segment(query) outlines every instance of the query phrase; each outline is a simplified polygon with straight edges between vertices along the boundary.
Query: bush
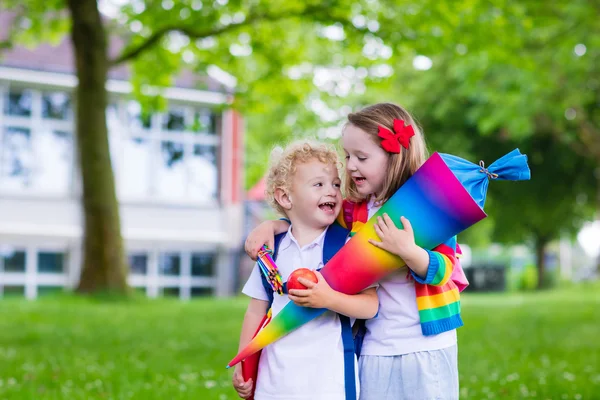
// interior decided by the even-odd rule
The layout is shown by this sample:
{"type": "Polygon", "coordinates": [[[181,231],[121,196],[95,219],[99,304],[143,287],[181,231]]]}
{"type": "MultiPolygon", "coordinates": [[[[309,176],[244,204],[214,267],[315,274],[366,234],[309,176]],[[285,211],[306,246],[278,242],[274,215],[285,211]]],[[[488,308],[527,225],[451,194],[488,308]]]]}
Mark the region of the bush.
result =
{"type": "Polygon", "coordinates": [[[535,265],[527,264],[523,269],[520,274],[517,281],[517,289],[523,291],[529,291],[537,289],[538,283],[538,273],[537,269],[535,265]]]}

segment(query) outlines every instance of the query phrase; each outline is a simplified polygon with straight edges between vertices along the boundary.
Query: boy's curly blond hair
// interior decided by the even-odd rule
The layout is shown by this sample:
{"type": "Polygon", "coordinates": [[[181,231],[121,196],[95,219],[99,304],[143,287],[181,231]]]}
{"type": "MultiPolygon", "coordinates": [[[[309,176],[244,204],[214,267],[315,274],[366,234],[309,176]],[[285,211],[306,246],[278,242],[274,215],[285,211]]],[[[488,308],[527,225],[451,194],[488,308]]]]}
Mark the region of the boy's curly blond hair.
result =
{"type": "Polygon", "coordinates": [[[317,160],[323,163],[333,165],[338,171],[340,166],[338,155],[333,145],[311,140],[304,139],[295,141],[290,143],[283,149],[279,146],[275,147],[271,152],[270,163],[268,173],[266,180],[266,187],[265,191],[267,200],[274,210],[285,216],[287,215],[284,208],[275,200],[275,192],[279,187],[289,194],[291,189],[291,184],[292,178],[299,164],[305,163],[313,160],[317,160]]]}

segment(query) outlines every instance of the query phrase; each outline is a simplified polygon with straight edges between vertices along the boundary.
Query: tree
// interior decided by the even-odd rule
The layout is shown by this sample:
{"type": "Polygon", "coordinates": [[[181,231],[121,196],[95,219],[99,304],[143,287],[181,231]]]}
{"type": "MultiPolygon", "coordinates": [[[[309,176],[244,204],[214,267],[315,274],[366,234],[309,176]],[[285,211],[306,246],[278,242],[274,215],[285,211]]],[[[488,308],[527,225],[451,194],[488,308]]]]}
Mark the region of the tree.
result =
{"type": "MultiPolygon", "coordinates": [[[[531,1],[498,4],[472,2],[436,19],[440,34],[437,40],[415,38],[414,50],[429,57],[431,64],[429,70],[416,70],[397,59],[393,86],[396,92],[403,93],[401,102],[413,109],[423,124],[429,142],[433,148],[462,155],[470,159],[484,159],[489,163],[513,148],[520,147],[529,154],[533,172],[532,181],[515,184],[490,184],[490,200],[495,222],[493,231],[494,239],[509,242],[530,239],[536,251],[539,274],[543,284],[544,264],[543,252],[547,244],[563,231],[571,233],[593,217],[593,208],[600,214],[600,112],[596,104],[600,97],[599,58],[600,28],[597,23],[598,4],[583,1],[547,4],[531,1]]],[[[380,32],[381,37],[393,38],[394,32],[380,32]]]]}
{"type": "MultiPolygon", "coordinates": [[[[105,48],[106,36],[95,0],[68,1],[26,1],[8,0],[8,7],[27,19],[29,27],[15,35],[17,42],[52,36],[71,27],[73,39],[79,37],[81,43],[93,37],[94,49],[75,46],[78,60],[104,59],[91,68],[88,62],[78,64],[80,79],[88,79],[88,90],[101,90],[108,66],[128,62],[132,65],[135,94],[147,99],[146,105],[160,105],[160,89],[171,84],[176,73],[185,67],[202,72],[211,63],[239,78],[234,106],[249,111],[249,157],[265,163],[271,143],[292,136],[318,133],[327,138],[327,128],[335,127],[353,107],[388,99],[409,106],[422,121],[431,144],[448,152],[468,152],[472,135],[519,140],[545,134],[598,166],[600,113],[596,105],[600,86],[598,82],[600,27],[596,20],[599,5],[584,0],[547,4],[531,0],[515,2],[473,0],[461,3],[442,1],[330,0],[325,2],[220,0],[208,5],[196,0],[174,1],[134,1],[119,10],[117,22],[110,22],[111,29],[124,37],[127,43],[122,53],[109,62],[105,48]]],[[[86,260],[83,269],[93,271],[90,288],[123,288],[124,268],[117,210],[108,155],[105,126],[100,126],[87,143],[95,142],[94,152],[80,144],[86,218],[86,260]],[[91,230],[97,230],[98,243],[91,243],[91,230]],[[92,176],[104,184],[85,183],[92,176]],[[112,274],[119,283],[109,283],[112,274]],[[107,220],[91,215],[96,212],[107,220]]],[[[101,118],[102,106],[89,105],[78,110],[78,118],[101,118]]],[[[257,181],[263,168],[257,167],[248,175],[257,181]]],[[[597,196],[600,210],[600,191],[597,196]]]]}
{"type": "Polygon", "coordinates": [[[570,148],[555,141],[547,134],[539,133],[518,142],[507,140],[488,140],[476,144],[475,150],[484,157],[492,159],[518,146],[525,153],[529,155],[529,164],[532,171],[532,180],[511,184],[500,182],[490,184],[489,194],[493,202],[492,207],[495,220],[493,236],[496,240],[506,243],[531,243],[535,252],[538,275],[538,287],[542,288],[547,283],[545,273],[546,268],[545,257],[548,244],[564,234],[575,236],[585,222],[594,216],[596,183],[593,173],[594,164],[591,159],[582,158],[570,148]]]}
{"type": "MultiPolygon", "coordinates": [[[[109,151],[105,111],[107,103],[106,83],[108,70],[113,66],[128,62],[132,64],[135,93],[146,100],[146,104],[160,105],[161,90],[171,85],[176,74],[184,67],[201,71],[211,64],[224,66],[239,79],[240,94],[249,93],[253,87],[265,93],[268,86],[273,97],[284,96],[304,99],[300,91],[282,91],[274,94],[273,83],[286,75],[287,67],[299,64],[301,60],[324,62],[341,53],[339,44],[327,38],[324,29],[330,25],[351,26],[352,2],[339,0],[298,2],[283,1],[258,1],[248,2],[223,0],[208,4],[193,0],[173,2],[135,1],[123,6],[119,11],[117,21],[108,21],[101,14],[96,0],[43,1],[37,0],[20,1],[8,0],[3,7],[16,13],[9,38],[1,46],[7,49],[15,43],[34,45],[43,37],[59,41],[68,30],[73,44],[78,82],[76,113],[77,152],[83,184],[84,236],[83,241],[84,257],[78,291],[84,293],[102,291],[121,293],[127,292],[127,270],[121,234],[119,212],[109,151]],[[124,49],[113,59],[109,59],[107,24],[111,31],[127,40],[124,49]],[[304,46],[287,46],[287,40],[297,41],[301,36],[304,41],[304,46]]],[[[351,40],[360,40],[361,30],[355,28],[356,36],[351,40]]],[[[238,95],[237,102],[244,105],[244,97],[238,95]]]]}

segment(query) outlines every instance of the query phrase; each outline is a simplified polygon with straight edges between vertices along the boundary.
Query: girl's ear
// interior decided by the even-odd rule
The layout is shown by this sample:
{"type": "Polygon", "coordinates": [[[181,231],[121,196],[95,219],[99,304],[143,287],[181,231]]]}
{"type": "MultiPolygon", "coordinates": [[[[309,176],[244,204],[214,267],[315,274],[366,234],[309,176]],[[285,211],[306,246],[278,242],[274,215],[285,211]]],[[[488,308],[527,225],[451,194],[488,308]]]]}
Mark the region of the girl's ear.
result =
{"type": "Polygon", "coordinates": [[[274,195],[275,199],[280,206],[286,210],[290,210],[292,207],[292,201],[291,194],[287,193],[288,192],[281,188],[277,188],[275,191],[274,195]]]}

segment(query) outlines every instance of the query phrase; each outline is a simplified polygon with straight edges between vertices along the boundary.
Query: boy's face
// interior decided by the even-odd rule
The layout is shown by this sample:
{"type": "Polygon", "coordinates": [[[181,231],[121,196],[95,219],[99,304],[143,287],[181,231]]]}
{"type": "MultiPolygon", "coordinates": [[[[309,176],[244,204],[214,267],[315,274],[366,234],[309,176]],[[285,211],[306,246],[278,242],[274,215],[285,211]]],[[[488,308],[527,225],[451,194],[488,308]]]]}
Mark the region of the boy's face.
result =
{"type": "Polygon", "coordinates": [[[297,164],[296,171],[292,177],[290,198],[292,206],[290,218],[294,217],[302,220],[302,224],[317,228],[325,227],[331,225],[335,220],[341,209],[342,199],[340,187],[341,183],[337,169],[334,165],[325,164],[317,160],[313,160],[306,163],[297,164]]]}

